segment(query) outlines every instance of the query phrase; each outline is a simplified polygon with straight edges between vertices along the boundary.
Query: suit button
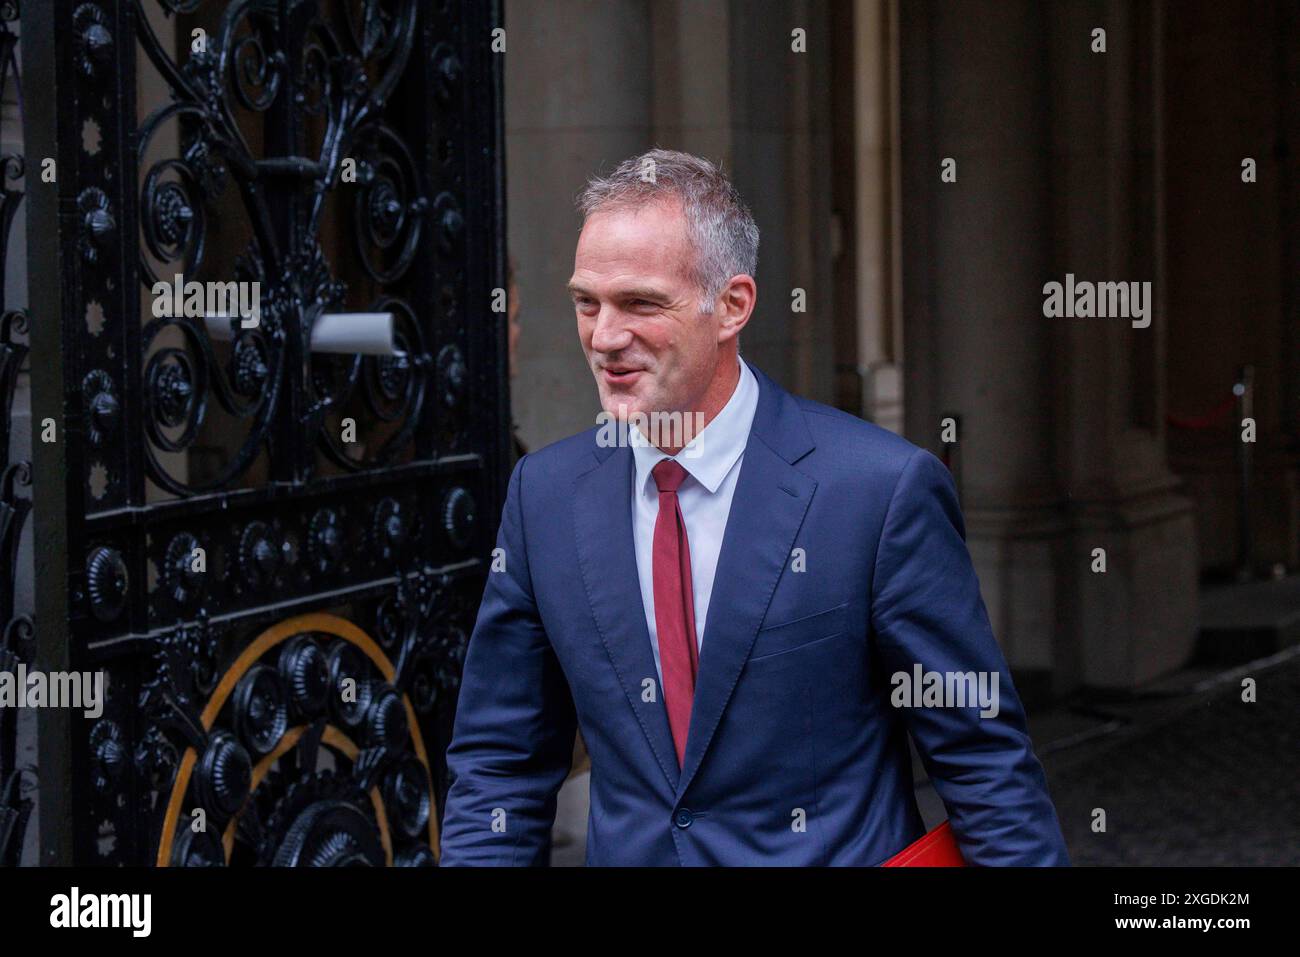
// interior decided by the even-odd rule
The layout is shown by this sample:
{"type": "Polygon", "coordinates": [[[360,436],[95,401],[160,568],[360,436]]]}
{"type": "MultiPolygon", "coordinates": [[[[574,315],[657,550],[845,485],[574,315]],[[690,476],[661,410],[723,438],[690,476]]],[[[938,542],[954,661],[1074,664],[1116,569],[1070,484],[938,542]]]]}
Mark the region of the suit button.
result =
{"type": "Polygon", "coordinates": [[[688,809],[684,808],[679,808],[676,812],[674,822],[677,827],[683,829],[688,828],[692,823],[694,819],[692,812],[688,809]]]}

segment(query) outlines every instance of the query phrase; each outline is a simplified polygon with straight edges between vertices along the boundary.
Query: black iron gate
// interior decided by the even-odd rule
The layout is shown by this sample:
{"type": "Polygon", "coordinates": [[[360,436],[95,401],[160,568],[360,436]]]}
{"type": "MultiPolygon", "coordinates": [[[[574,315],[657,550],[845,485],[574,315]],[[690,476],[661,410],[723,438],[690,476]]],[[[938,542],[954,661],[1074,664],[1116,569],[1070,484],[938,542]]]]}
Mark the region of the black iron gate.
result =
{"type": "Polygon", "coordinates": [[[38,660],[44,669],[105,673],[108,699],[101,717],[46,708],[40,730],[40,831],[43,862],[195,864],[413,864],[433,862],[445,769],[442,763],[463,651],[487,568],[507,460],[499,58],[492,49],[500,5],[480,0],[50,0],[23,4],[22,35],[26,105],[34,431],[53,425],[34,442],[38,660]],[[58,174],[50,184],[33,180],[46,156],[58,174]]]}

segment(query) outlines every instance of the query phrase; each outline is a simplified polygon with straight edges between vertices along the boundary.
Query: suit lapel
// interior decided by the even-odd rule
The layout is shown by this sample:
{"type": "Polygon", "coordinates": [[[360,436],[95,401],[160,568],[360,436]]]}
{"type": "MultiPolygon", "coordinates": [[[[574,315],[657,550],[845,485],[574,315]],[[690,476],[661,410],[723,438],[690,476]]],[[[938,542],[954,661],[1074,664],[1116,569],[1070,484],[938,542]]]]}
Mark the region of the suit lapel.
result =
{"type": "Polygon", "coordinates": [[[572,502],[580,569],[599,634],[629,703],[671,788],[676,788],[679,775],[673,742],[661,694],[653,705],[642,701],[642,681],[656,675],[637,571],[632,522],[633,453],[625,446],[615,449],[599,448],[594,452],[600,464],[576,480],[572,502]]]}
{"type": "Polygon", "coordinates": [[[697,683],[682,771],[677,783],[677,795],[684,793],[702,762],[747,659],[779,579],[787,563],[818,483],[791,465],[814,447],[806,423],[792,398],[751,365],[760,386],[759,404],[743,457],[718,560],[701,653],[697,683]]]}
{"type": "Polygon", "coordinates": [[[744,455],[719,558],[700,657],[698,677],[678,794],[683,793],[700,765],[745,664],[778,580],[790,559],[792,548],[817,483],[791,467],[752,434],[744,455]]]}

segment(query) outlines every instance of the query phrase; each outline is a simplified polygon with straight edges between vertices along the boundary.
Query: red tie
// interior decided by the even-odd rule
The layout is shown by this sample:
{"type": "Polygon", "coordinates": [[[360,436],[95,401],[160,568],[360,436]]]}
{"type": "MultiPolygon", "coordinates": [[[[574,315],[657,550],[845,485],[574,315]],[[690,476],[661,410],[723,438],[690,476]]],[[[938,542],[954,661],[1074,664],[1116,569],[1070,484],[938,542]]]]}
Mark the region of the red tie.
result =
{"type": "Polygon", "coordinates": [[[676,492],[689,473],[675,461],[666,458],[653,468],[652,475],[659,491],[659,508],[654,530],[652,554],[654,609],[665,703],[679,764],[683,763],[698,668],[698,661],[689,545],[685,523],[676,492]]]}

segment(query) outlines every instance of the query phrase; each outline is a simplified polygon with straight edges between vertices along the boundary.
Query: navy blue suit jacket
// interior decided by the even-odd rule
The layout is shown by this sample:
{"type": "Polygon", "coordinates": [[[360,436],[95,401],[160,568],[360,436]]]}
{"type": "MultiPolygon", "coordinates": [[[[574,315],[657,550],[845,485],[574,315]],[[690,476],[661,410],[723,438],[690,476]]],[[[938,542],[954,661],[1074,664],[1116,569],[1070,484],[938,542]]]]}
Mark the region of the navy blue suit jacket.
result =
{"type": "Polygon", "coordinates": [[[652,657],[634,555],[631,503],[634,470],[632,449],[600,447],[594,429],[523,457],[513,470],[497,541],[505,567],[490,574],[467,655],[448,763],[450,780],[442,831],[442,865],[545,863],[558,791],[570,767],[576,722],[592,759],[587,857],[589,865],[877,865],[923,834],[906,740],[911,733],[969,864],[1068,864],[1059,825],[1025,727],[1023,711],[981,600],[951,476],[934,456],[889,432],[840,411],[790,395],[755,368],[760,396],[724,536],[705,633],[683,767],[679,769],[652,657]],[[998,672],[1001,710],[995,718],[980,717],[978,708],[895,708],[889,676],[917,665],[934,672],[998,672]]]}

